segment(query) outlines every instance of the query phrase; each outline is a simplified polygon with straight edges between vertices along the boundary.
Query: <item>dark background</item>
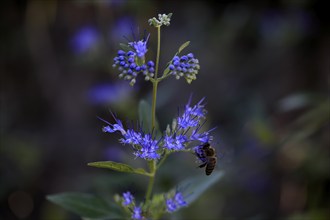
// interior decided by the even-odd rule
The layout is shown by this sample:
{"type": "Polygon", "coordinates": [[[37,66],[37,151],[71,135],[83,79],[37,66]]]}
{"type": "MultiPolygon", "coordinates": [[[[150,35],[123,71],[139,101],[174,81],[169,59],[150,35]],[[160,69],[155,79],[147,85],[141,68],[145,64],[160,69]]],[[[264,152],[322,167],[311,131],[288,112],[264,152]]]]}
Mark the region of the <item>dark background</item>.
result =
{"type": "MultiPolygon", "coordinates": [[[[147,179],[140,177],[88,167],[86,163],[106,159],[140,165],[143,161],[134,158],[129,148],[121,145],[117,142],[118,135],[103,134],[101,130],[103,124],[96,116],[112,121],[109,108],[124,120],[138,120],[137,107],[140,99],[150,100],[151,85],[140,78],[134,88],[117,78],[117,72],[110,66],[120,44],[132,39],[132,30],[141,36],[145,29],[150,33],[148,59],[154,59],[156,51],[156,31],[146,23],[148,19],[160,13],[173,13],[171,25],[162,29],[161,70],[181,44],[190,39],[191,44],[183,53],[193,52],[200,62],[201,68],[197,80],[188,86],[183,80],[168,79],[160,84],[159,90],[157,115],[162,129],[176,116],[178,107],[182,108],[192,93],[194,102],[205,96],[207,101],[208,119],[206,127],[216,127],[213,144],[217,150],[219,159],[216,169],[225,171],[225,176],[194,203],[171,217],[178,219],[327,219],[330,215],[329,172],[330,168],[329,107],[329,66],[330,57],[329,24],[326,19],[326,8],[322,1],[311,0],[267,1],[118,1],[48,1],[1,1],[0,64],[1,79],[0,100],[1,128],[0,157],[0,219],[8,220],[15,219],[79,219],[79,217],[47,201],[45,195],[69,191],[86,192],[108,196],[131,189],[142,202],[147,179]]],[[[204,172],[196,168],[193,156],[181,153],[168,159],[157,179],[155,191],[161,192],[170,188],[187,177],[204,172]]]]}

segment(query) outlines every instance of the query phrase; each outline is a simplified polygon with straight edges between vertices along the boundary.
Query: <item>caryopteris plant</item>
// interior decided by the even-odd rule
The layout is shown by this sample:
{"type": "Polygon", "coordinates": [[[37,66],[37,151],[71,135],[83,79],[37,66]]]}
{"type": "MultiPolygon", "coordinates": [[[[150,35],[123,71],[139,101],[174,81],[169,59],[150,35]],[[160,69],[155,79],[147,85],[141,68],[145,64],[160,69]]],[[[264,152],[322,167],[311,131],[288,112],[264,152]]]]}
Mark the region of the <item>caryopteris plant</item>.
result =
{"type": "Polygon", "coordinates": [[[79,193],[65,193],[48,196],[49,200],[79,215],[84,219],[159,219],[167,213],[173,213],[184,207],[188,206],[224,174],[220,172],[215,172],[209,177],[204,176],[193,177],[175,186],[169,192],[157,193],[153,192],[155,180],[158,171],[169,155],[178,152],[194,153],[200,162],[200,167],[206,167],[206,174],[211,175],[216,162],[215,150],[210,145],[213,137],[209,134],[213,129],[206,131],[202,129],[206,119],[206,114],[204,98],[195,104],[191,103],[191,96],[183,109],[164,131],[157,130],[156,113],[157,89],[160,82],[172,76],[177,79],[184,78],[189,85],[196,77],[200,68],[198,59],[191,53],[182,55],[181,52],[189,45],[189,41],[181,45],[173,57],[167,64],[163,72],[159,74],[161,27],[169,26],[172,14],[159,14],[158,19],[154,17],[149,20],[149,24],[158,30],[156,61],[146,60],[148,42],[150,34],[146,35],[140,40],[135,40],[126,44],[120,44],[122,49],[118,51],[114,61],[113,67],[119,71],[119,78],[127,80],[132,87],[141,76],[146,80],[151,82],[153,87],[151,108],[145,101],[140,102],[139,109],[140,120],[137,126],[127,126],[112,113],[113,123],[102,119],[105,124],[102,132],[111,133],[116,133],[120,135],[119,142],[124,145],[129,145],[132,150],[132,159],[140,158],[147,163],[148,170],[132,167],[126,164],[109,161],[104,161],[88,163],[89,166],[114,170],[120,172],[133,173],[149,179],[144,198],[136,199],[129,189],[120,195],[116,194],[112,202],[106,199],[91,195],[79,193]],[[146,117],[146,112],[151,114],[146,117]]]}

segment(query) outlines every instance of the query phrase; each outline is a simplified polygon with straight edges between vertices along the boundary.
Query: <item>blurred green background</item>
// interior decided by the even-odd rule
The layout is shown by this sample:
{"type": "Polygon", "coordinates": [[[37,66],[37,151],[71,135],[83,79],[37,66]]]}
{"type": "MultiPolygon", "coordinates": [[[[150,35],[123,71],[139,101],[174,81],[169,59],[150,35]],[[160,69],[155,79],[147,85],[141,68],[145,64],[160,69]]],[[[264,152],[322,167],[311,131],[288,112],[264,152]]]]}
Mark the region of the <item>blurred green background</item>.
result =
{"type": "MultiPolygon", "coordinates": [[[[185,52],[193,52],[200,61],[201,69],[197,80],[190,85],[172,78],[160,84],[157,114],[162,130],[177,114],[178,107],[182,108],[192,93],[194,102],[205,96],[207,100],[208,119],[206,127],[216,127],[213,145],[217,150],[219,158],[216,170],[224,170],[226,175],[193,204],[166,219],[298,219],[330,219],[330,149],[329,64],[330,58],[329,24],[326,19],[326,6],[317,0],[247,1],[146,1],[141,0],[65,1],[30,1],[1,1],[0,68],[1,75],[0,104],[1,123],[0,162],[0,219],[9,220],[16,219],[74,220],[80,218],[47,201],[45,195],[68,191],[87,192],[110,197],[130,189],[142,202],[147,178],[88,167],[86,163],[108,159],[143,167],[143,161],[134,158],[129,148],[121,145],[116,141],[119,136],[101,133],[103,123],[96,116],[112,121],[109,108],[125,121],[138,119],[137,109],[140,98],[150,100],[151,85],[140,79],[133,88],[118,79],[116,71],[110,66],[121,42],[127,43],[126,37],[132,41],[132,30],[142,36],[145,29],[150,33],[148,59],[155,59],[156,31],[147,24],[148,19],[160,13],[173,13],[171,25],[162,29],[161,68],[169,61],[179,46],[187,40],[192,42],[185,52]]],[[[186,178],[204,172],[196,168],[194,155],[180,153],[169,157],[157,178],[155,191],[160,192],[167,190],[186,178]]]]}

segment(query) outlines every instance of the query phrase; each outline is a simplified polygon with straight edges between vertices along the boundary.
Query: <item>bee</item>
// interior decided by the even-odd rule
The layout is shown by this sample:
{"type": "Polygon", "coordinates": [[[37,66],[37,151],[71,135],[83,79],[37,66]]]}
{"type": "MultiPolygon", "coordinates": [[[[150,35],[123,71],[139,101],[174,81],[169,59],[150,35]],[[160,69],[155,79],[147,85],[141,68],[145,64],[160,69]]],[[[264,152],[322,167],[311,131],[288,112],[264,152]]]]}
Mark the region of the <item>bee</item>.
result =
{"type": "Polygon", "coordinates": [[[208,175],[210,175],[213,171],[217,162],[217,159],[215,149],[212,147],[211,147],[209,143],[206,143],[200,146],[195,149],[195,153],[198,158],[202,161],[202,164],[198,167],[201,168],[202,168],[206,166],[205,170],[205,174],[208,175]]]}

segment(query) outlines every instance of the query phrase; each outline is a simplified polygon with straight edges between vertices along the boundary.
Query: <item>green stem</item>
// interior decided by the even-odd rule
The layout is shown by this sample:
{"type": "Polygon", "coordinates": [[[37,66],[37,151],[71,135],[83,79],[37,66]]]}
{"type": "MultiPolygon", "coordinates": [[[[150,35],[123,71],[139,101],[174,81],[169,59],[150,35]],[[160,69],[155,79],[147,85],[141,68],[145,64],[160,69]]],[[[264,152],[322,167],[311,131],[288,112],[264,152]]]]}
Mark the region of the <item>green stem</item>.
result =
{"type": "MultiPolygon", "coordinates": [[[[151,108],[152,113],[151,118],[152,116],[151,123],[151,130],[153,131],[155,130],[156,120],[156,106],[157,94],[158,82],[159,84],[158,75],[160,52],[160,26],[158,26],[157,29],[158,36],[157,41],[157,55],[156,60],[155,75],[152,82],[153,87],[152,98],[152,110],[151,108]]],[[[151,175],[153,176],[150,176],[147,190],[146,195],[146,205],[150,199],[152,192],[157,168],[156,164],[156,160],[153,160],[148,163],[150,171],[151,175]]]]}
{"type": "Polygon", "coordinates": [[[151,111],[152,111],[151,127],[151,131],[154,131],[155,129],[156,113],[156,105],[157,93],[158,83],[157,79],[151,84],[153,84],[152,101],[152,107],[151,111]]]}
{"type": "Polygon", "coordinates": [[[152,119],[151,128],[153,132],[155,128],[156,110],[156,102],[157,96],[158,80],[159,58],[160,60],[160,26],[158,26],[157,29],[157,49],[156,63],[154,81],[152,82],[153,84],[153,88],[152,105],[152,119]]]}
{"type": "Polygon", "coordinates": [[[150,176],[147,190],[146,195],[146,204],[147,204],[151,196],[154,183],[156,171],[156,162],[155,160],[153,161],[149,161],[149,166],[151,170],[149,171],[154,175],[150,176]]]}
{"type": "Polygon", "coordinates": [[[160,36],[160,26],[158,26],[157,29],[158,38],[157,39],[157,51],[156,64],[155,75],[154,79],[157,80],[157,77],[159,65],[160,51],[160,39],[161,41],[160,36]]]}

